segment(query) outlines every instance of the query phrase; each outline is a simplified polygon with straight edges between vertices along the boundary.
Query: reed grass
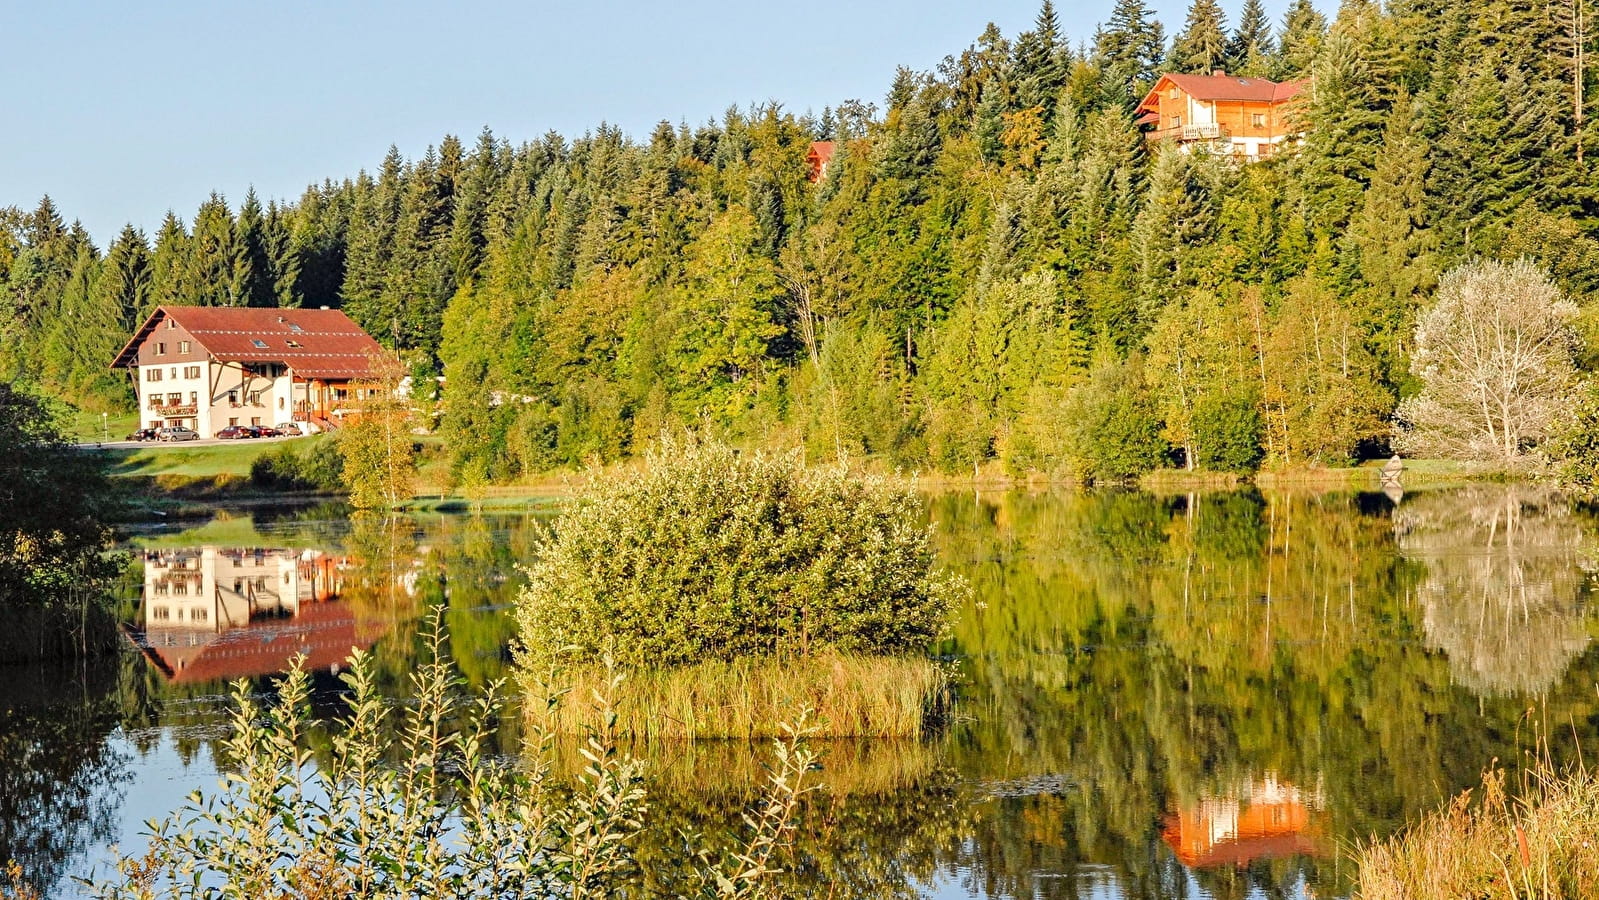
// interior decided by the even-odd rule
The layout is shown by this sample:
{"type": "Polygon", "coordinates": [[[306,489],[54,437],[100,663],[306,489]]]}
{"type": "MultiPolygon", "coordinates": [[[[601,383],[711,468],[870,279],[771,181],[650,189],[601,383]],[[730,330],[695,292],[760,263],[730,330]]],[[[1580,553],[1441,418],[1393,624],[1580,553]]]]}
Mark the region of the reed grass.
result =
{"type": "Polygon", "coordinates": [[[1399,835],[1358,848],[1358,900],[1570,900],[1599,897],[1599,774],[1580,766],[1559,771],[1545,759],[1521,773],[1519,791],[1509,791],[1505,772],[1497,767],[1485,773],[1480,790],[1468,791],[1399,835]]]}
{"type": "MultiPolygon", "coordinates": [[[[813,710],[814,738],[916,738],[938,723],[948,711],[951,679],[945,668],[925,657],[856,655],[830,651],[805,657],[704,662],[672,668],[631,670],[611,694],[618,735],[640,740],[748,739],[780,737],[776,725],[803,709],[813,710]]],[[[601,724],[590,698],[605,689],[613,677],[603,665],[587,665],[552,670],[536,688],[566,693],[570,700],[550,710],[534,709],[529,715],[545,717],[539,724],[557,733],[583,733],[601,724]]]]}

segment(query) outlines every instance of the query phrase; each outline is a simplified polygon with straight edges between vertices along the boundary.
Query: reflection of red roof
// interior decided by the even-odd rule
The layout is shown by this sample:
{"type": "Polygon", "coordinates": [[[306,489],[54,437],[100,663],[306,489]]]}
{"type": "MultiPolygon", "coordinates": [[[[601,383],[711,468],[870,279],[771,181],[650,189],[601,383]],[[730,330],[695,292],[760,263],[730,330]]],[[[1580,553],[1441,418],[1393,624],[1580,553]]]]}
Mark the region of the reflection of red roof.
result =
{"type": "Polygon", "coordinates": [[[1162,837],[1185,866],[1197,869],[1228,864],[1242,867],[1257,859],[1271,859],[1297,855],[1320,856],[1324,854],[1320,831],[1312,821],[1310,809],[1296,799],[1277,802],[1246,803],[1228,813],[1222,810],[1210,810],[1204,802],[1194,809],[1180,811],[1167,817],[1162,830],[1162,837]]]}
{"type": "MultiPolygon", "coordinates": [[[[287,620],[259,620],[239,628],[225,631],[191,653],[186,645],[168,645],[146,633],[142,643],[145,653],[173,683],[209,683],[285,672],[292,657],[305,653],[304,668],[308,671],[324,670],[345,663],[353,648],[369,649],[380,634],[374,626],[360,627],[346,603],[303,603],[297,616],[287,620]]],[[[180,639],[188,637],[180,632],[180,639]]]]}
{"type": "Polygon", "coordinates": [[[285,364],[301,377],[323,379],[345,380],[369,376],[371,356],[383,353],[383,348],[340,310],[320,309],[163,306],[155,310],[113,361],[113,369],[136,365],[138,348],[159,322],[170,316],[191,335],[196,342],[220,362],[275,362],[285,364]]]}

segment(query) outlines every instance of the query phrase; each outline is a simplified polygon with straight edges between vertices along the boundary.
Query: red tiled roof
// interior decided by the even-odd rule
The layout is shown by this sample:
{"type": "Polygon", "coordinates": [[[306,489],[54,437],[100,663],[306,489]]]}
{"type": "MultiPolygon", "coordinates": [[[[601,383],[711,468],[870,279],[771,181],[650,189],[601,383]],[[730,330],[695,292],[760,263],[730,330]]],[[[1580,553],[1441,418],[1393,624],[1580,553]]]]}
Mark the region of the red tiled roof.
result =
{"type": "Polygon", "coordinates": [[[386,351],[340,310],[321,309],[162,306],[152,314],[114,360],[112,368],[122,368],[136,364],[138,348],[160,320],[170,316],[216,359],[225,362],[273,362],[285,364],[301,377],[334,380],[358,379],[369,375],[371,358],[386,351]]]}
{"type": "Polygon", "coordinates": [[[1279,103],[1291,98],[1300,92],[1305,85],[1304,81],[1275,82],[1268,79],[1225,75],[1204,75],[1169,73],[1163,75],[1141,103],[1140,110],[1147,108],[1155,101],[1157,93],[1169,82],[1196,99],[1210,101],[1225,100],[1279,103]]]}
{"type": "Polygon", "coordinates": [[[808,157],[815,157],[819,162],[824,163],[828,162],[834,154],[836,144],[832,141],[813,141],[810,146],[808,157]]]}

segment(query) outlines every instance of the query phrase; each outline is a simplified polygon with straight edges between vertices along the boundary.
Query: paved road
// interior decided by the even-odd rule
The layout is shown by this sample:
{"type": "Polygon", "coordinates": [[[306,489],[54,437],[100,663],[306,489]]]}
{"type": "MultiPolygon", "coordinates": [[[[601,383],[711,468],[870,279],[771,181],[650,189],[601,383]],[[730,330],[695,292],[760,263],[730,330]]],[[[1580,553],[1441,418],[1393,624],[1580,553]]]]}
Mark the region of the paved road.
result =
{"type": "Polygon", "coordinates": [[[250,438],[223,440],[213,438],[179,442],[139,441],[116,440],[103,442],[78,442],[77,447],[87,449],[135,449],[154,446],[167,447],[193,447],[245,443],[273,443],[294,440],[301,436],[282,436],[274,438],[250,438]]]}

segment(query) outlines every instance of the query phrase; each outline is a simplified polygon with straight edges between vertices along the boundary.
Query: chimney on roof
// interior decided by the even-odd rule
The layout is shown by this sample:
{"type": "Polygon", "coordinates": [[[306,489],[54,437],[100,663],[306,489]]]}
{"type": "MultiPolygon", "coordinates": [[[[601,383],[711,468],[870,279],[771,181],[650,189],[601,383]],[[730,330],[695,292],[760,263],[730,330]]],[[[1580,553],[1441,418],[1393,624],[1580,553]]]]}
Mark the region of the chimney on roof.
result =
{"type": "Polygon", "coordinates": [[[319,307],[322,310],[328,310],[330,307],[326,305],[323,305],[319,307]]]}
{"type": "Polygon", "coordinates": [[[1225,77],[1227,74],[1225,70],[1220,68],[1212,70],[1212,75],[1215,77],[1225,77]]]}
{"type": "Polygon", "coordinates": [[[286,322],[286,318],[280,314],[277,318],[278,323],[281,324],[286,322]]]}

